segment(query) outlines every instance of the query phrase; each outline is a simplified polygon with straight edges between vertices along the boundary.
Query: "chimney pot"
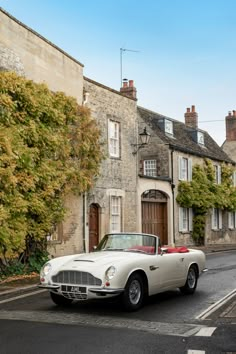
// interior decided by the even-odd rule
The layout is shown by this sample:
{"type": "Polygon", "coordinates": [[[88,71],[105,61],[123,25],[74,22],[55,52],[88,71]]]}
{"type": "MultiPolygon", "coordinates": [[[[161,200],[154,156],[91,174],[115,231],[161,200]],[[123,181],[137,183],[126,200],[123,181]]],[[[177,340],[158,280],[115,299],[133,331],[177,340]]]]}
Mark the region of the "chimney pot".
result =
{"type": "Polygon", "coordinates": [[[129,87],[133,87],[134,80],[133,82],[133,80],[129,80],[129,87]]]}
{"type": "Polygon", "coordinates": [[[190,108],[187,108],[187,113],[190,113],[190,108]]]}
{"type": "Polygon", "coordinates": [[[192,112],[195,112],[195,105],[192,105],[192,112]]]}
{"type": "Polygon", "coordinates": [[[121,87],[120,91],[124,96],[129,97],[135,99],[136,99],[136,95],[137,91],[135,87],[134,86],[134,82],[133,80],[129,80],[125,79],[123,81],[123,87],[121,87]]]}

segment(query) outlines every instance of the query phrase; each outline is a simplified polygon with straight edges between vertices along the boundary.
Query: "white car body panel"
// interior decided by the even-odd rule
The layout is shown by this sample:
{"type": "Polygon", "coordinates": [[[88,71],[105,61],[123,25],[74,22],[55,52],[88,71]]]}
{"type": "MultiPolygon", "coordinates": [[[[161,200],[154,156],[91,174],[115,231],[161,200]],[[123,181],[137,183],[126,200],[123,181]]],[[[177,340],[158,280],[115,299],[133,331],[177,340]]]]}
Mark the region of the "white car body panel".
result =
{"type": "MultiPolygon", "coordinates": [[[[193,264],[197,265],[199,275],[204,271],[205,265],[205,254],[199,250],[190,249],[185,253],[165,253],[164,249],[161,253],[159,247],[159,253],[153,254],[147,254],[125,249],[121,251],[109,250],[68,256],[56,258],[49,261],[51,269],[47,275],[41,272],[40,287],[45,288],[60,295],[69,296],[69,292],[73,293],[73,299],[79,300],[86,299],[96,299],[102,296],[108,297],[112,296],[116,296],[124,291],[128,280],[131,274],[135,272],[140,272],[146,276],[148,284],[148,295],[156,294],[168,290],[184,286],[187,278],[189,267],[193,264]],[[113,278],[108,281],[105,274],[107,269],[112,266],[116,268],[116,272],[113,278]],[[74,280],[77,275],[85,279],[80,283],[74,280]],[[99,284],[85,284],[94,281],[99,284]],[[56,278],[60,272],[62,278],[56,278]],[[81,292],[86,293],[81,298],[81,292]],[[65,288],[70,290],[65,292],[65,288]]],[[[159,238],[155,236],[157,243],[159,238]]],[[[127,235],[132,236],[129,232],[127,235]]]]}

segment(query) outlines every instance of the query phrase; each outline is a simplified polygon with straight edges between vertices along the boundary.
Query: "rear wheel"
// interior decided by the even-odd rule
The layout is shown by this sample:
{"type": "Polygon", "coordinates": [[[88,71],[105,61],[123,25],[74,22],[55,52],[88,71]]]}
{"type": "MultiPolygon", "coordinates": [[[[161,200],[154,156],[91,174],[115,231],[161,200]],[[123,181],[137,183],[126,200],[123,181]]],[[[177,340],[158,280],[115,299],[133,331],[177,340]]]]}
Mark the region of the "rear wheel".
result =
{"type": "Polygon", "coordinates": [[[198,276],[197,270],[196,267],[197,266],[191,265],[189,269],[186,282],[184,286],[180,288],[180,291],[185,294],[192,294],[194,293],[197,286],[198,276]]]}
{"type": "Polygon", "coordinates": [[[140,274],[136,273],[133,273],[129,278],[126,285],[125,290],[122,296],[122,301],[124,306],[127,311],[135,311],[139,309],[143,304],[144,298],[144,283],[142,278],[140,274]]]}
{"type": "Polygon", "coordinates": [[[50,292],[50,295],[53,302],[57,305],[62,306],[66,306],[71,304],[73,300],[71,299],[66,298],[60,295],[56,294],[52,292],[50,292]]]}

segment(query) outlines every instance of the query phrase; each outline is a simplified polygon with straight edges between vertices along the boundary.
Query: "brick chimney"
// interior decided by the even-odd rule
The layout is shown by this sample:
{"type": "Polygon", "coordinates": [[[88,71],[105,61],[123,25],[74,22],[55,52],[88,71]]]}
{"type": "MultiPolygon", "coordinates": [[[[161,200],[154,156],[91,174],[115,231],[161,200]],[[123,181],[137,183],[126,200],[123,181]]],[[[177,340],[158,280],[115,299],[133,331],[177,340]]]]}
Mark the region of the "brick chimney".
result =
{"type": "Polygon", "coordinates": [[[187,108],[187,110],[185,114],[185,125],[193,128],[198,128],[198,115],[196,111],[195,113],[195,107],[193,104],[190,111],[190,108],[187,108]]]}
{"type": "Polygon", "coordinates": [[[123,81],[123,87],[120,88],[120,92],[125,96],[135,99],[136,99],[136,95],[137,91],[135,87],[134,86],[134,82],[133,80],[129,80],[125,79],[123,81]]]}
{"type": "Polygon", "coordinates": [[[228,113],[228,117],[227,115],[225,119],[226,129],[226,141],[236,141],[236,111],[234,110],[229,112],[228,113]]]}

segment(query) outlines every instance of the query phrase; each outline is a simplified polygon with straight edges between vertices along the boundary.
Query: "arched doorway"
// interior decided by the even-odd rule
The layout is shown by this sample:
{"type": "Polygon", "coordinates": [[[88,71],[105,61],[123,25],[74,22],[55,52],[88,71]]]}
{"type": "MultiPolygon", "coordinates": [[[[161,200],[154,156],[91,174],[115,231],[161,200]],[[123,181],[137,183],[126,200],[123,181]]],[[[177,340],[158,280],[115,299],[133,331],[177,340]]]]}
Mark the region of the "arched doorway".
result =
{"type": "Polygon", "coordinates": [[[99,206],[96,204],[91,204],[89,210],[89,252],[93,251],[95,245],[96,246],[97,246],[99,241],[99,206]]]}
{"type": "Polygon", "coordinates": [[[167,198],[165,194],[157,190],[148,190],[143,193],[141,197],[142,209],[142,232],[146,233],[150,233],[159,236],[162,244],[163,245],[168,243],[167,217],[167,198]]]}

